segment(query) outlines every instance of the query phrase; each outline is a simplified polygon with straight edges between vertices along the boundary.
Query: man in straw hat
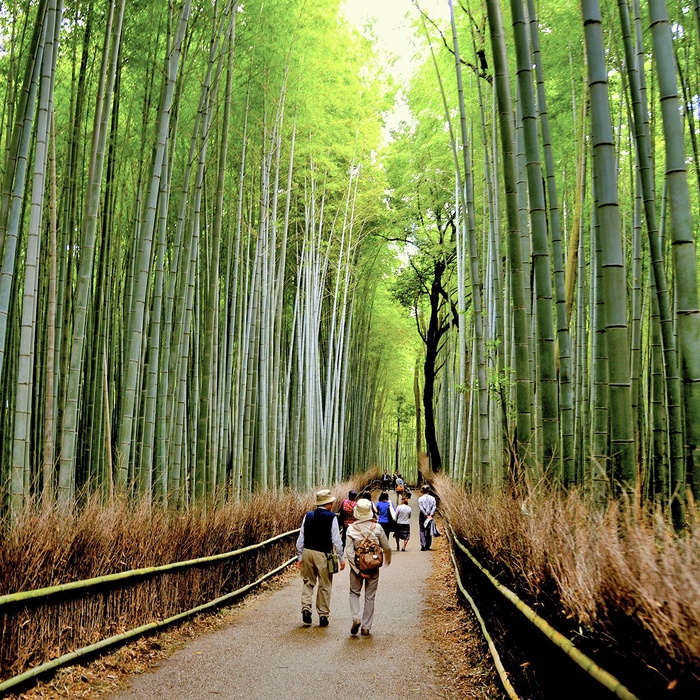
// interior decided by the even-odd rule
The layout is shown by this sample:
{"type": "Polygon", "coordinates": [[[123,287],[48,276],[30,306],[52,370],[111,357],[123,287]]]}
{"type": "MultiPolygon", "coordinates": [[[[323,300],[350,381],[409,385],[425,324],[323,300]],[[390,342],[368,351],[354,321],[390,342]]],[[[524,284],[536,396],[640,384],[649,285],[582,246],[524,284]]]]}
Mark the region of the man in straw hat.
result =
{"type": "Polygon", "coordinates": [[[332,576],[329,572],[327,555],[335,549],[337,553],[341,571],[346,567],[343,557],[343,548],[336,514],[332,512],[334,498],[330,490],[324,489],[316,492],[316,509],[305,514],[301,527],[297,541],[298,565],[301,571],[303,586],[301,599],[303,624],[308,625],[312,624],[312,612],[313,594],[317,584],[316,607],[319,617],[319,624],[323,627],[328,626],[331,600],[332,576]]]}
{"type": "Polygon", "coordinates": [[[348,527],[345,553],[350,566],[350,588],[349,599],[352,618],[351,634],[355,634],[361,629],[362,636],[370,636],[374,612],[374,606],[379,577],[379,568],[368,572],[359,570],[355,563],[355,546],[364,540],[368,535],[380,545],[383,551],[384,563],[391,564],[391,548],[385,532],[374,519],[374,514],[371,501],[361,498],[357,503],[354,510],[355,522],[348,527]],[[362,614],[360,610],[360,596],[364,584],[364,603],[362,614]]]}

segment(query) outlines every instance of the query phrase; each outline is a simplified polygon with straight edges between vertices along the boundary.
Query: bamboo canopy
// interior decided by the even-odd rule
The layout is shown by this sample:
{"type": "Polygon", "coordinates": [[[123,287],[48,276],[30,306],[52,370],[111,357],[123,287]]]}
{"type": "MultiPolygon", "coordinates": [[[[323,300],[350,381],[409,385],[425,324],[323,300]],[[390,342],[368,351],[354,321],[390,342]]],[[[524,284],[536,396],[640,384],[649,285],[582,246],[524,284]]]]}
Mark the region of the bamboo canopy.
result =
{"type": "Polygon", "coordinates": [[[311,7],[302,2],[141,3],[137,9],[123,0],[67,6],[60,0],[9,4],[0,15],[0,147],[0,479],[3,513],[12,516],[35,500],[70,510],[92,495],[145,499],[176,508],[242,498],[257,490],[310,489],[375,465],[417,481],[420,457],[479,492],[516,483],[585,489],[601,502],[616,495],[662,503],[679,527],[685,522],[688,493],[700,499],[700,316],[697,239],[700,202],[698,8],[622,0],[612,10],[593,0],[548,3],[486,1],[480,13],[468,3],[412,6],[405,22],[417,61],[386,77],[402,59],[385,55],[342,0],[311,7]],[[409,116],[388,125],[397,102],[409,116]]]}

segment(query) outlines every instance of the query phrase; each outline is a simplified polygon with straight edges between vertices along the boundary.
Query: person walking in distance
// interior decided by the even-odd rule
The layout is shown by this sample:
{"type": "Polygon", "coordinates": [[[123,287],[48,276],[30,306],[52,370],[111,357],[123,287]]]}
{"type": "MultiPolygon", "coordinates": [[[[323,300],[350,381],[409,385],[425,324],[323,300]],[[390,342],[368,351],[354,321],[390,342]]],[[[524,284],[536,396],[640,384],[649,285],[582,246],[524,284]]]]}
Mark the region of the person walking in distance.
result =
{"type": "Polygon", "coordinates": [[[324,489],[316,492],[316,509],[305,514],[297,541],[298,565],[300,569],[303,582],[301,600],[303,624],[308,625],[312,623],[313,590],[318,586],[316,597],[316,607],[319,617],[319,625],[323,627],[328,626],[331,600],[332,576],[328,568],[328,554],[336,550],[341,572],[345,567],[344,554],[340,534],[337,516],[332,510],[334,498],[330,490],[324,489]]]}
{"type": "Polygon", "coordinates": [[[396,529],[394,535],[396,542],[397,551],[406,551],[406,547],[410,538],[410,522],[412,511],[408,498],[404,496],[401,503],[396,510],[396,529]],[[402,540],[403,546],[399,547],[402,540]]]}
{"type": "Polygon", "coordinates": [[[353,523],[355,519],[353,512],[357,501],[358,495],[356,490],[350,490],[348,494],[348,498],[344,499],[341,503],[338,515],[342,543],[344,549],[346,544],[346,534],[348,526],[353,523]]]}
{"type": "Polygon", "coordinates": [[[384,471],[382,475],[381,481],[382,491],[388,491],[391,481],[390,477],[388,473],[389,472],[384,471]]]}
{"type": "Polygon", "coordinates": [[[396,516],[394,507],[389,498],[388,492],[383,491],[380,495],[374,509],[377,514],[377,519],[379,524],[383,529],[387,537],[388,538],[394,527],[396,516]]]}
{"type": "Polygon", "coordinates": [[[366,636],[370,635],[373,621],[376,594],[378,586],[380,568],[382,563],[391,564],[391,549],[385,532],[373,519],[372,502],[366,499],[359,499],[354,510],[356,521],[348,527],[345,554],[350,567],[350,588],[349,599],[352,618],[351,634],[355,635],[361,628],[361,635],[366,636]],[[360,597],[364,585],[364,605],[360,612],[360,597]],[[376,559],[375,564],[366,564],[368,559],[376,559]]]}
{"type": "Polygon", "coordinates": [[[437,505],[436,499],[430,493],[430,487],[427,483],[422,486],[422,494],[418,500],[420,510],[419,515],[420,539],[421,551],[431,550],[432,538],[431,528],[432,520],[436,511],[437,505]]]}
{"type": "Polygon", "coordinates": [[[396,503],[398,507],[404,495],[405,487],[405,483],[400,473],[395,476],[395,483],[396,503]]]}

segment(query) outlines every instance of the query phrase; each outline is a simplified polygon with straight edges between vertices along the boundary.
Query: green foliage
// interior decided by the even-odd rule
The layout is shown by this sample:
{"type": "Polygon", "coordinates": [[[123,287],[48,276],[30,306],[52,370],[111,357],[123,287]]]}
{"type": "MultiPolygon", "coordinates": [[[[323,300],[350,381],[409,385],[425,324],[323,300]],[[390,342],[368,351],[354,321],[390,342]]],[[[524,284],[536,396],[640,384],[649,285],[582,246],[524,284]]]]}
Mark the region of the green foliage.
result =
{"type": "Polygon", "coordinates": [[[398,274],[398,261],[391,251],[384,246],[380,240],[375,240],[372,246],[376,254],[370,261],[368,256],[359,273],[371,282],[372,288],[367,297],[367,302],[371,307],[371,322],[366,340],[367,350],[382,365],[383,384],[390,398],[390,404],[401,396],[413,396],[413,374],[416,358],[421,353],[421,342],[415,330],[415,321],[398,306],[393,290],[398,274]]]}

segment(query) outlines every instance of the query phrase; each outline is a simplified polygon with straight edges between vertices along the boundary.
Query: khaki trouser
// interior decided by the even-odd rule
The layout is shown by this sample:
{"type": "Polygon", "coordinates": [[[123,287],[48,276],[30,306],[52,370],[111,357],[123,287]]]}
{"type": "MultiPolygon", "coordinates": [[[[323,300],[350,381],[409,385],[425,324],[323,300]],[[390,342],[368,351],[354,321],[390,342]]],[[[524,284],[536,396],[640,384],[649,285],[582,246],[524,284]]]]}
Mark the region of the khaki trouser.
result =
{"type": "Polygon", "coordinates": [[[350,573],[350,591],[349,598],[352,620],[360,620],[362,629],[371,630],[374,613],[375,598],[377,590],[379,578],[379,571],[372,572],[367,580],[351,568],[350,573]],[[364,603],[362,613],[360,610],[360,598],[364,584],[364,603]]]}
{"type": "Polygon", "coordinates": [[[301,595],[302,610],[312,610],[314,589],[318,582],[318,589],[316,599],[316,608],[319,616],[328,616],[330,611],[332,577],[328,572],[326,553],[308,549],[304,549],[302,555],[302,564],[301,573],[303,582],[302,597],[301,595]]]}

